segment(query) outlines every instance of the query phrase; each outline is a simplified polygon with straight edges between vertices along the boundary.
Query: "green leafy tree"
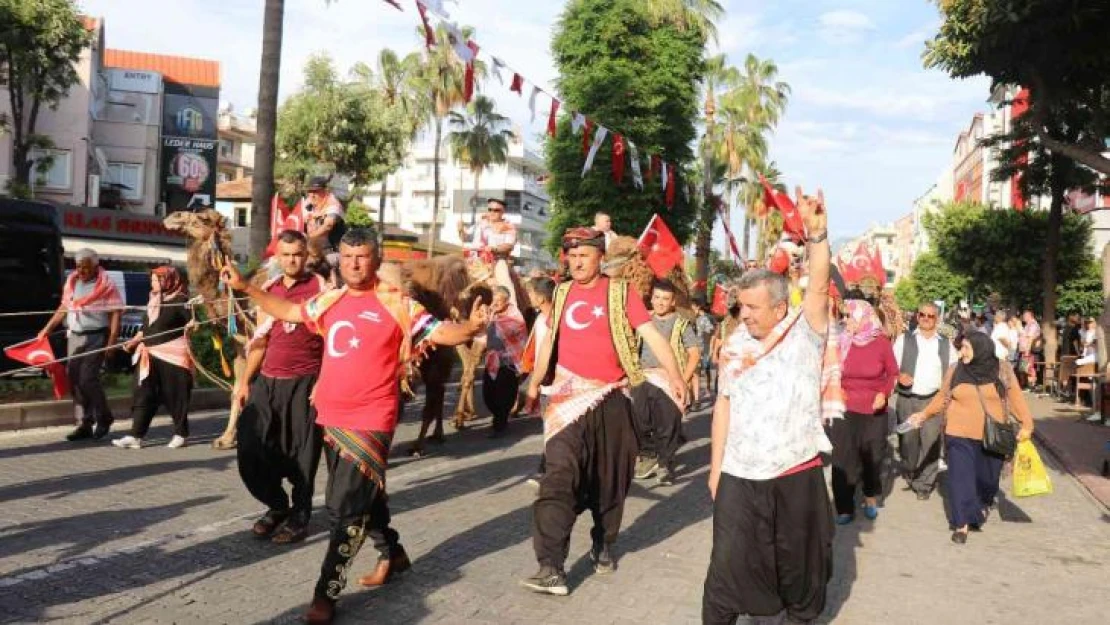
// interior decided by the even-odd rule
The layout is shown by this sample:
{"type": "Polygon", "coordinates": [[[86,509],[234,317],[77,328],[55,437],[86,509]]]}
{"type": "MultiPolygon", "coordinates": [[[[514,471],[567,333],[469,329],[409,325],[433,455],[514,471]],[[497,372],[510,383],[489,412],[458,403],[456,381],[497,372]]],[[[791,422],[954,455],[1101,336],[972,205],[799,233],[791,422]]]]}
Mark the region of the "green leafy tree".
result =
{"type": "MultiPolygon", "coordinates": [[[[989,292],[997,292],[1005,305],[1025,308],[1042,298],[1043,283],[1041,270],[1043,251],[1046,247],[1052,217],[1044,211],[1028,212],[993,210],[978,204],[962,202],[943,205],[939,211],[926,217],[925,224],[936,253],[952,271],[968,276],[972,283],[989,292]]],[[[1067,283],[1078,276],[1091,259],[1091,227],[1088,218],[1072,214],[1062,215],[1060,231],[1059,283],[1067,283]]]]}
{"type": "MultiPolygon", "coordinates": [[[[79,80],[75,64],[91,42],[91,36],[77,10],[76,4],[69,0],[0,0],[0,87],[8,91],[10,114],[0,124],[12,134],[12,164],[15,174],[9,183],[9,190],[13,195],[22,196],[29,192],[34,165],[31,160],[33,150],[54,147],[49,138],[36,132],[41,112],[46,108],[56,108],[60,101],[79,80]]],[[[44,162],[36,169],[40,170],[50,162],[44,162]]]]}
{"type": "Polygon", "coordinates": [[[1110,4],[1101,1],[1065,0],[937,0],[942,19],[938,35],[926,45],[925,62],[927,66],[941,68],[958,78],[986,75],[997,85],[1021,85],[1030,88],[1029,117],[1036,137],[1047,148],[1104,174],[1110,174],[1110,159],[1104,157],[1104,140],[1110,133],[1110,58],[1106,48],[1106,33],[1110,31],[1110,4]],[[1067,127],[1055,122],[1061,119],[1072,120],[1067,127]]]}
{"type": "Polygon", "coordinates": [[[561,17],[551,46],[559,74],[558,86],[565,110],[586,112],[611,129],[625,133],[644,161],[645,189],[637,189],[629,166],[620,185],[611,176],[613,135],[607,137],[594,162],[592,170],[583,176],[583,136],[572,131],[570,120],[563,120],[555,137],[546,142],[546,155],[551,178],[548,186],[553,208],[549,228],[553,247],[566,228],[591,223],[595,211],[610,213],[615,231],[638,235],[655,212],[661,214],[680,241],[688,240],[698,219],[686,195],[682,173],[693,158],[698,103],[697,86],[703,77],[706,34],[703,29],[652,17],[644,3],[633,0],[572,0],[561,17]],[[647,154],[657,154],[679,170],[674,207],[665,207],[659,174],[648,179],[647,154]]]}
{"type": "Polygon", "coordinates": [[[367,78],[356,73],[354,82],[341,82],[330,58],[325,55],[310,57],[305,69],[305,83],[303,89],[286,100],[279,111],[279,124],[276,144],[280,159],[276,167],[277,176],[287,185],[296,187],[312,174],[332,173],[347,176],[356,187],[361,187],[395,169],[401,161],[409,139],[409,133],[403,119],[395,108],[386,105],[384,97],[367,78]]]}
{"type": "Polygon", "coordinates": [[[1101,264],[1093,259],[1083,264],[1078,275],[1057,287],[1058,297],[1058,308],[1063,314],[1078,313],[1085,317],[1099,317],[1103,308],[1101,264]]]}
{"type": "Polygon", "coordinates": [[[452,110],[448,121],[452,130],[449,136],[453,158],[466,165],[474,177],[475,195],[471,210],[471,225],[477,221],[477,201],[480,190],[480,181],[482,173],[491,165],[504,163],[508,160],[509,142],[514,137],[510,129],[511,122],[509,118],[497,112],[493,100],[484,96],[479,96],[469,105],[466,116],[452,110]]]}
{"type": "Polygon", "coordinates": [[[895,296],[900,307],[906,310],[915,310],[921,303],[943,301],[948,309],[955,307],[963,299],[968,298],[971,281],[967,276],[953,272],[937,254],[929,252],[918,257],[909,276],[900,281],[895,288],[895,296]]]}

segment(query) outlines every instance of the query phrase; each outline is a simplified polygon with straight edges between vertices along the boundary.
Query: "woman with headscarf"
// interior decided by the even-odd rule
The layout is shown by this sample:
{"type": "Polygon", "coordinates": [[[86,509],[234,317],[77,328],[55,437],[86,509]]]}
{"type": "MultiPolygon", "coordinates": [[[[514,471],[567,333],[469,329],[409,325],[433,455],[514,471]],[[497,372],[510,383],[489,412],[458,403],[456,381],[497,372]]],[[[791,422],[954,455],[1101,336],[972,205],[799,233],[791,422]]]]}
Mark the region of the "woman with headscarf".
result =
{"type": "Polygon", "coordinates": [[[151,289],[142,328],[123,348],[129,352],[134,351],[138,383],[133,395],[131,414],[132,420],[131,434],[112,442],[117,448],[140,449],[158,406],[165,405],[173,420],[174,434],[167,446],[172,449],[185,446],[189,431],[187,415],[193,383],[192,364],[184,329],[191,319],[185,305],[188,298],[186,287],[178,271],[171,266],[160,266],[151,271],[151,289]]]}
{"type": "Polygon", "coordinates": [[[881,492],[881,465],[885,450],[887,420],[886,416],[887,400],[893,391],[899,370],[891,345],[873,307],[864,300],[847,300],[844,305],[845,319],[840,342],[841,384],[846,397],[846,412],[843,419],[834,420],[829,433],[833,445],[832,460],[832,484],[838,524],[849,524],[854,518],[856,486],[862,481],[865,516],[873,521],[878,515],[877,499],[881,492]]]}
{"type": "Polygon", "coordinates": [[[916,425],[943,413],[946,417],[945,440],[947,456],[947,475],[950,529],[954,531],[950,539],[957,544],[966,544],[969,531],[978,531],[986,521],[997,495],[1000,473],[1005,458],[986,451],[982,443],[987,415],[1002,424],[1010,413],[1021,422],[1018,440],[1030,439],[1034,426],[1033,419],[1011,366],[996,357],[994,343],[989,336],[979,332],[970,332],[956,341],[961,360],[947,374],[941,390],[923,411],[910,418],[916,425]]]}

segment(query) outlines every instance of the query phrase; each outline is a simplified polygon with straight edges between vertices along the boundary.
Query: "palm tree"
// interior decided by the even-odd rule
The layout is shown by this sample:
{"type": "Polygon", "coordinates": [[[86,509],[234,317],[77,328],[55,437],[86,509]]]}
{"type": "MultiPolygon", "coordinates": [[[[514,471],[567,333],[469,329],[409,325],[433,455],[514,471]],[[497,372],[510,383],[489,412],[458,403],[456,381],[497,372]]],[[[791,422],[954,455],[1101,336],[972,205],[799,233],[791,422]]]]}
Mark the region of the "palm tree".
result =
{"type": "MultiPolygon", "coordinates": [[[[379,53],[377,61],[377,71],[373,73],[372,82],[382,94],[387,104],[398,110],[408,126],[410,140],[415,137],[422,123],[429,115],[429,104],[427,94],[416,87],[416,77],[420,69],[421,59],[419,53],[411,53],[402,59],[392,49],[386,48],[379,53]]],[[[378,216],[379,236],[383,235],[384,229],[388,174],[382,177],[378,216]]],[[[369,67],[361,70],[369,74],[369,67]]]]}
{"type": "Polygon", "coordinates": [[[508,128],[511,123],[510,119],[496,111],[492,100],[484,96],[478,96],[468,109],[468,116],[453,111],[449,114],[452,131],[449,137],[453,157],[458,161],[466,164],[474,176],[475,184],[475,199],[471,207],[471,225],[476,224],[477,202],[482,172],[491,165],[506,163],[508,155],[509,143],[514,134],[508,128]]]}
{"type": "Polygon", "coordinates": [[[270,203],[274,190],[274,161],[278,92],[283,32],[284,0],[266,0],[264,9],[263,36],[256,124],[257,142],[255,148],[255,159],[252,177],[252,195],[251,217],[248,247],[250,254],[261,254],[270,241],[270,203]]]}
{"type": "Polygon", "coordinates": [[[648,0],[645,4],[648,12],[656,21],[670,23],[681,28],[692,27],[702,32],[709,40],[717,41],[717,30],[715,22],[724,16],[725,11],[721,4],[715,0],[648,0]]]}
{"type": "MultiPolygon", "coordinates": [[[[427,95],[430,112],[434,119],[433,186],[433,200],[431,224],[428,235],[428,256],[434,255],[440,190],[440,154],[444,120],[450,111],[464,101],[465,77],[465,68],[453,51],[447,30],[440,24],[435,33],[437,45],[430,50],[425,50],[420,68],[414,79],[414,86],[427,95]]],[[[484,67],[476,61],[475,78],[484,75],[484,67]]],[[[462,32],[465,38],[474,33],[472,28],[463,26],[462,32]]],[[[425,37],[421,27],[416,30],[421,40],[425,37]]]]}
{"type": "MultiPolygon", "coordinates": [[[[723,53],[707,59],[703,81],[704,97],[704,109],[706,129],[702,141],[703,196],[708,199],[713,193],[713,188],[716,181],[712,174],[713,170],[714,143],[717,132],[716,117],[718,92],[723,88],[733,88],[738,82],[740,78],[739,72],[728,64],[727,58],[723,53]]],[[[695,282],[700,285],[707,282],[709,268],[709,253],[713,228],[716,216],[714,202],[702,201],[703,214],[699,224],[695,246],[695,282]]]]}

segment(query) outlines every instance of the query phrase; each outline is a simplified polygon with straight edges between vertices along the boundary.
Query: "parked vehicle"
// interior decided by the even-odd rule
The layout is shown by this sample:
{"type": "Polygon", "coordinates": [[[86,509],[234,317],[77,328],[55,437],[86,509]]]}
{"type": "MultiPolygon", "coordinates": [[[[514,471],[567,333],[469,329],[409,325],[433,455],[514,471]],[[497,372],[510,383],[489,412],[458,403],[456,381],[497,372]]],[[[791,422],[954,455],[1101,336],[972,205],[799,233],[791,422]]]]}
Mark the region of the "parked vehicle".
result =
{"type": "MultiPolygon", "coordinates": [[[[0,317],[0,346],[8,346],[34,337],[46,323],[50,315],[47,311],[55,310],[61,302],[63,278],[63,254],[59,216],[54,206],[44,203],[0,198],[0,292],[6,295],[0,298],[0,313],[33,312],[41,311],[45,314],[0,317]]],[[[64,330],[51,335],[51,343],[55,354],[65,354],[64,330]]],[[[24,366],[7,358],[0,357],[0,371],[7,371],[24,366]]]]}

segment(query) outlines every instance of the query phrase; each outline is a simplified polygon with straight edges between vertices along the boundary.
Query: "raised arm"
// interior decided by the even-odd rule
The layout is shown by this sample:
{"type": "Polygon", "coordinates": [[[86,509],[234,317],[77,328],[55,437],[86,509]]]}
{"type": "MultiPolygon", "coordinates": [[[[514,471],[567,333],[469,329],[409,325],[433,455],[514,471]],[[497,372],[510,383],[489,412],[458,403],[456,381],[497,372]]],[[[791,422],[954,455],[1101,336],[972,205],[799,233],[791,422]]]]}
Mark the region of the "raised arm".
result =
{"type": "Polygon", "coordinates": [[[803,302],[804,315],[811,328],[816,332],[822,334],[827,331],[829,319],[828,309],[831,254],[828,240],[827,217],[823,193],[819,188],[816,199],[803,194],[800,186],[796,189],[797,207],[803,218],[807,230],[808,285],[803,302]]]}
{"type": "Polygon", "coordinates": [[[221,280],[231,289],[245,293],[254,300],[263,311],[278,320],[295,323],[303,323],[304,319],[301,310],[301,305],[263,290],[245,280],[237,269],[230,262],[221,270],[221,280]]]}

